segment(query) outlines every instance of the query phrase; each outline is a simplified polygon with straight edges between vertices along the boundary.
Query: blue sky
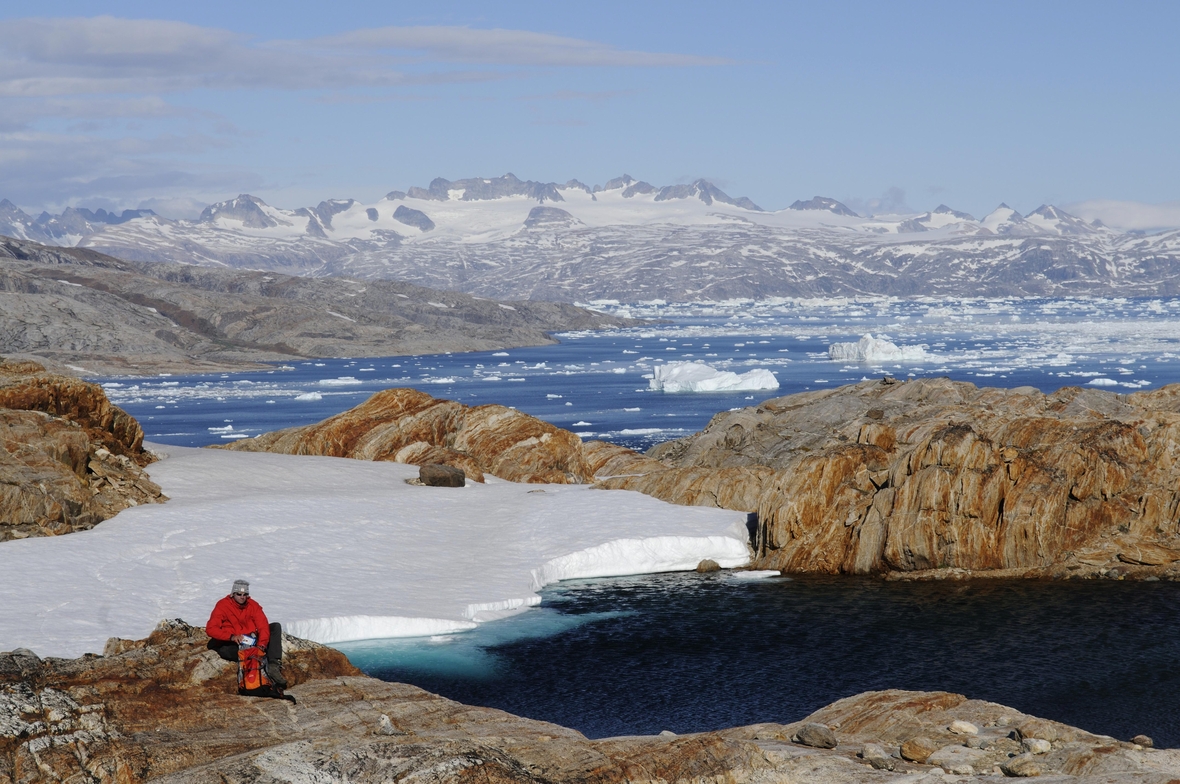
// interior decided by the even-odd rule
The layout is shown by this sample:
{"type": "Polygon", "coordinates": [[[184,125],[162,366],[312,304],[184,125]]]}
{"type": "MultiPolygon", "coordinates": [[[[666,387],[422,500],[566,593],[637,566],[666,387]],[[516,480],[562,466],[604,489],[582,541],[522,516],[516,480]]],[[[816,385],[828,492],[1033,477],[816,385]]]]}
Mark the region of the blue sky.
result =
{"type": "Polygon", "coordinates": [[[1175,42],[1180,3],[764,3],[628,2],[236,3],[54,2],[8,0],[0,15],[0,194],[28,210],[76,205],[124,208],[146,205],[175,216],[245,191],[287,208],[345,196],[371,202],[389,191],[444,178],[513,174],[526,179],[599,183],[625,172],[660,186],[702,176],[771,210],[819,194],[843,199],[861,212],[931,208],[942,202],[981,216],[1002,201],[1026,213],[1043,203],[1129,202],[1137,205],[1180,203],[1180,59],[1175,42]]]}

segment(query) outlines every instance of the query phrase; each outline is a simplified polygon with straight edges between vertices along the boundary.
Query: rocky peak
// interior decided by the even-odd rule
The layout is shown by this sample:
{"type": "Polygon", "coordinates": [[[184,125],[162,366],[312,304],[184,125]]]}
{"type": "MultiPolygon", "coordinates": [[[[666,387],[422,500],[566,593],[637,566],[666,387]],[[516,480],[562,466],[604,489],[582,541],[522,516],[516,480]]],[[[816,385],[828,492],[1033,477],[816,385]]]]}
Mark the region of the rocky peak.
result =
{"type": "Polygon", "coordinates": [[[708,205],[718,202],[756,211],[762,210],[745,196],[735,200],[705,179],[698,179],[690,184],[684,185],[667,186],[661,189],[655,198],[655,202],[673,199],[691,198],[695,197],[708,205]]]}
{"type": "Polygon", "coordinates": [[[608,180],[606,184],[600,188],[595,187],[596,192],[603,190],[615,190],[625,188],[636,181],[628,174],[623,174],[622,176],[608,180]]]}
{"type": "Polygon", "coordinates": [[[1026,221],[1048,232],[1064,236],[1083,236],[1093,234],[1100,228],[1093,225],[1054,206],[1045,204],[1025,216],[1026,221]]]}
{"type": "Polygon", "coordinates": [[[450,200],[452,192],[460,191],[463,193],[458,198],[463,201],[473,201],[488,200],[512,196],[526,196],[542,203],[546,201],[564,201],[556,184],[531,181],[520,181],[512,172],[496,178],[473,178],[451,181],[441,178],[434,179],[427,189],[411,187],[406,194],[411,198],[444,201],[450,200]]]}
{"type": "Polygon", "coordinates": [[[1042,233],[1040,228],[1026,220],[1017,211],[1002,202],[998,207],[981,220],[982,227],[993,234],[1013,236],[1028,236],[1042,233]]]}
{"type": "Polygon", "coordinates": [[[197,221],[203,223],[216,223],[220,219],[226,219],[241,222],[244,227],[251,228],[269,228],[290,224],[285,221],[281,221],[271,216],[263,208],[269,206],[262,200],[249,194],[242,194],[234,199],[213,204],[205,208],[197,221]]]}
{"type": "Polygon", "coordinates": [[[621,195],[625,198],[631,198],[637,195],[646,195],[659,192],[656,187],[644,181],[634,181],[627,185],[623,190],[621,195]]]}
{"type": "Polygon", "coordinates": [[[827,197],[816,196],[807,201],[798,200],[791,204],[787,209],[803,211],[827,211],[837,215],[853,217],[859,216],[845,205],[838,201],[827,197]]]}
{"type": "Polygon", "coordinates": [[[331,228],[333,216],[349,209],[356,203],[353,199],[332,199],[321,201],[312,211],[317,217],[321,225],[325,228],[331,228]]]}
{"type": "Polygon", "coordinates": [[[973,216],[967,213],[955,210],[944,204],[941,204],[933,210],[931,214],[942,215],[947,215],[965,221],[974,221],[973,216]]]}

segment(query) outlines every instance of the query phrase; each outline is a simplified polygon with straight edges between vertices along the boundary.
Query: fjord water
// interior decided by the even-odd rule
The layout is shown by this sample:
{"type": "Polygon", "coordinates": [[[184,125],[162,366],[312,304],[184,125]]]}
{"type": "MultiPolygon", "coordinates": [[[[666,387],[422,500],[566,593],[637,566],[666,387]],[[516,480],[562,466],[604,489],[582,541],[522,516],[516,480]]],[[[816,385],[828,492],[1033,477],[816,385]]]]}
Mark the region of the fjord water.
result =
{"type": "Polygon", "coordinates": [[[1180,746],[1180,584],[1109,581],[995,581],[894,583],[875,578],[814,578],[739,580],[728,574],[683,573],[562,583],[545,591],[542,608],[462,634],[426,640],[374,641],[338,645],[354,663],[376,678],[412,683],[461,702],[492,707],[578,729],[589,737],[701,731],[759,722],[792,722],[835,700],[871,689],[947,690],[1123,739],[1145,732],[1160,746],[1180,746]]]}
{"type": "Polygon", "coordinates": [[[887,374],[902,378],[939,376],[991,386],[1034,386],[1048,393],[1068,384],[1125,393],[1180,381],[1180,299],[1032,299],[944,301],[877,299],[717,303],[706,305],[609,305],[606,309],[654,321],[640,328],[594,333],[566,333],[557,345],[478,353],[356,359],[299,360],[267,370],[228,374],[104,380],[110,398],[141,421],[149,441],[185,446],[220,443],[276,429],[313,423],[363,402],[376,391],[392,387],[412,387],[470,405],[493,403],[512,406],[589,438],[598,438],[638,449],[701,430],[715,413],[803,390],[829,388],[887,374]],[[777,375],[779,390],[673,394],[648,390],[654,367],[674,361],[700,362],[738,373],[764,367],[777,375]],[[925,347],[920,360],[830,361],[830,344],[855,341],[870,331],[904,347],[925,347]]]}

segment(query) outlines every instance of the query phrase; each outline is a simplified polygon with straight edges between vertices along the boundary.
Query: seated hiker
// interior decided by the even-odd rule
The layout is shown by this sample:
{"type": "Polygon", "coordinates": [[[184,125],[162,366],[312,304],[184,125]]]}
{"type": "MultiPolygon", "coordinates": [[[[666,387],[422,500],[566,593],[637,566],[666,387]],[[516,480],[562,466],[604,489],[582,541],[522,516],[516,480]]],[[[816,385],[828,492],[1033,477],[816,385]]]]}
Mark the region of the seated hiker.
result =
{"type": "Polygon", "coordinates": [[[239,647],[253,638],[253,644],[266,651],[267,673],[277,686],[284,688],[288,685],[281,672],[282,660],[281,625],[277,623],[269,623],[262,607],[249,596],[249,583],[244,580],[235,580],[230,594],[216,603],[205,629],[211,639],[208,648],[217,652],[222,659],[239,662],[239,647]]]}

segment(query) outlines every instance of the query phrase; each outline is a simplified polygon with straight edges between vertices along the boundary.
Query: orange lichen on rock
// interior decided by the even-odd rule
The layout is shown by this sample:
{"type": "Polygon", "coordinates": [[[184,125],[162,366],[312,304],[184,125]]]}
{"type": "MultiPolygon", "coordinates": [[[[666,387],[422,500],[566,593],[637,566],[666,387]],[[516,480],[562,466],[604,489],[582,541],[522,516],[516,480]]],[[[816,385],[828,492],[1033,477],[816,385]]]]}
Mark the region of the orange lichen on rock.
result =
{"type": "Polygon", "coordinates": [[[67,533],[89,528],[129,506],[166,500],[141,468],[155,459],[142,448],[143,432],[132,417],[110,403],[100,386],[79,380],[47,373],[33,362],[0,362],[0,540],[67,533]]]}
{"type": "Polygon", "coordinates": [[[973,571],[1134,566],[1166,567],[1180,559],[1180,386],[1127,395],[1068,387],[1048,396],[1032,388],[990,389],[944,379],[921,379],[902,383],[889,379],[767,400],[755,407],[717,415],[705,430],[688,438],[655,446],[640,463],[642,470],[626,471],[626,458],[612,454],[613,476],[601,485],[637,490],[677,503],[705,503],[759,513],[756,564],[762,568],[828,573],[918,572],[948,568],[973,571]]]}
{"type": "Polygon", "coordinates": [[[481,482],[486,472],[511,481],[537,483],[586,483],[594,475],[583,453],[581,441],[575,434],[499,404],[471,407],[455,402],[436,399],[425,393],[410,389],[391,389],[377,393],[361,405],[316,424],[269,433],[221,447],[241,451],[263,451],[290,454],[308,454],[410,463],[415,465],[442,464],[463,469],[469,478],[481,482]]]}

